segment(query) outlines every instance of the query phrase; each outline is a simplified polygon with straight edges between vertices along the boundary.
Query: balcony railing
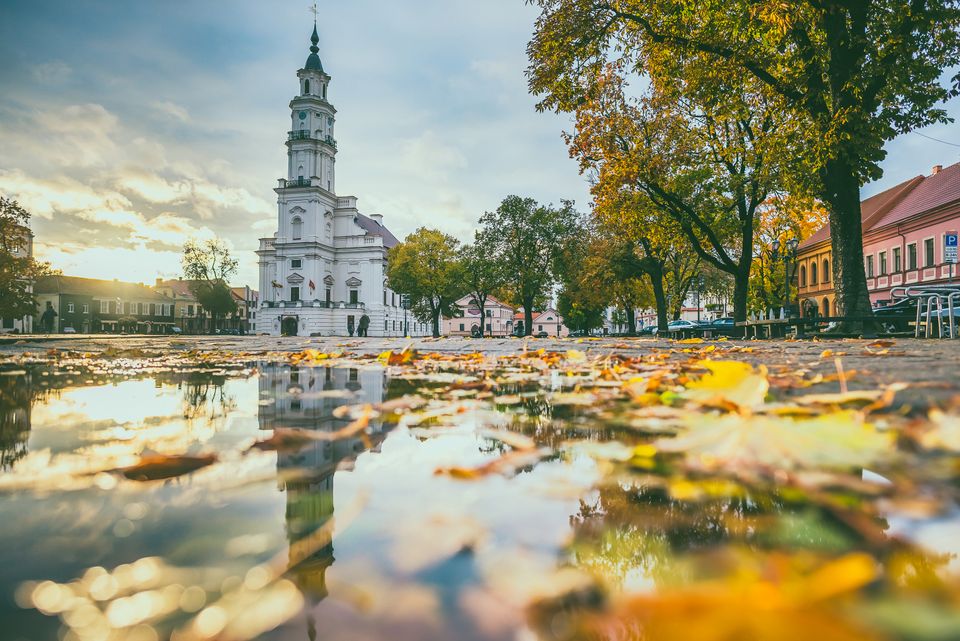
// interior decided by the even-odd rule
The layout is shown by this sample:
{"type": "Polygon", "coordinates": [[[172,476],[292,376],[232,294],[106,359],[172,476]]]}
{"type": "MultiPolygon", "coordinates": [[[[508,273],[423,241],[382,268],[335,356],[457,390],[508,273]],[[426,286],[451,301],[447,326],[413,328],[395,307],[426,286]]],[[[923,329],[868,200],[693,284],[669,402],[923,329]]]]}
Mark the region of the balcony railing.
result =
{"type": "Polygon", "coordinates": [[[308,130],[301,130],[297,131],[288,131],[288,141],[303,140],[318,140],[332,146],[335,150],[337,147],[337,142],[332,136],[327,135],[322,138],[317,138],[308,130]]]}
{"type": "Polygon", "coordinates": [[[263,301],[262,306],[266,308],[306,308],[347,309],[357,309],[361,310],[365,309],[365,304],[361,302],[355,303],[340,301],[306,300],[298,301],[263,301]]]}
{"type": "Polygon", "coordinates": [[[288,188],[305,187],[309,187],[313,185],[310,178],[299,177],[295,179],[286,180],[284,186],[288,188]]]}

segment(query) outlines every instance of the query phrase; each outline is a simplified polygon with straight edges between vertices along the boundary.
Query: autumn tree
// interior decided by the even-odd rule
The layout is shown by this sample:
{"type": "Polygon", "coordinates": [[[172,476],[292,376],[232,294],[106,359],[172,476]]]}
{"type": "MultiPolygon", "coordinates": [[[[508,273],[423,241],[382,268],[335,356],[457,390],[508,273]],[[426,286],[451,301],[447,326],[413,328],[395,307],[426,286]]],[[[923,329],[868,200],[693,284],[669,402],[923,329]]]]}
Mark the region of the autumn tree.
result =
{"type": "Polygon", "coordinates": [[[229,281],[237,272],[238,262],[232,255],[226,244],[221,239],[209,239],[204,241],[190,240],[183,246],[182,265],[185,278],[191,281],[189,286],[192,293],[202,308],[211,314],[213,329],[217,328],[219,318],[236,312],[237,306],[229,286],[229,281]]]}
{"type": "Polygon", "coordinates": [[[464,282],[468,289],[469,293],[479,310],[480,318],[480,336],[484,335],[486,325],[485,314],[486,303],[489,297],[504,286],[506,274],[502,264],[496,255],[495,238],[492,230],[482,229],[475,232],[474,243],[461,247],[460,256],[464,277],[464,282]]]}
{"type": "Polygon", "coordinates": [[[513,301],[524,309],[524,335],[531,335],[533,308],[548,301],[552,289],[557,281],[557,259],[564,242],[576,232],[579,218],[572,201],[562,201],[561,206],[541,205],[531,198],[508,196],[494,212],[486,212],[480,219],[481,230],[492,238],[493,251],[505,274],[505,287],[513,301]]]}
{"type": "MultiPolygon", "coordinates": [[[[595,172],[594,192],[630,190],[642,192],[656,208],[659,218],[671,218],[699,259],[734,277],[734,317],[745,321],[757,207],[778,188],[778,169],[772,150],[784,124],[771,105],[760,96],[741,93],[740,99],[719,104],[684,94],[675,77],[658,78],[648,83],[640,96],[628,96],[629,86],[622,67],[610,64],[595,81],[587,98],[576,107],[577,133],[567,137],[572,155],[579,159],[582,170],[595,172]]],[[[690,264],[675,261],[673,271],[676,290],[671,302],[676,315],[689,285],[690,264]]],[[[717,82],[736,82],[736,78],[717,78],[717,82]]]]}
{"type": "Polygon", "coordinates": [[[654,78],[665,69],[695,91],[712,93],[715,105],[738,100],[741,87],[713,80],[720,74],[735,74],[797,123],[783,140],[780,156],[794,161],[789,190],[816,196],[828,209],[833,253],[833,278],[838,307],[844,315],[863,316],[871,313],[863,266],[860,188],[866,181],[880,178],[885,143],[903,132],[950,119],[938,104],[959,93],[960,76],[953,77],[952,88],[941,84],[940,75],[960,57],[960,8],[955,0],[797,0],[793,2],[759,2],[748,0],[700,3],[695,9],[685,0],[530,0],[542,9],[529,49],[531,91],[544,96],[539,108],[573,111],[591,90],[593,80],[613,58],[635,75],[654,78]]]}
{"type": "Polygon", "coordinates": [[[11,198],[0,197],[0,318],[12,319],[35,315],[38,310],[37,299],[31,288],[38,277],[52,273],[49,263],[36,262],[25,250],[29,241],[29,229],[30,213],[11,198]]]}
{"type": "Polygon", "coordinates": [[[757,235],[755,246],[753,275],[751,279],[750,309],[761,314],[778,309],[782,304],[791,307],[791,301],[787,299],[788,282],[794,281],[796,266],[795,257],[789,257],[784,251],[791,240],[800,244],[827,223],[828,214],[825,208],[813,199],[786,195],[771,198],[760,208],[757,235]]]}
{"type": "Polygon", "coordinates": [[[391,288],[398,293],[410,295],[412,312],[419,321],[431,323],[434,337],[439,337],[441,315],[452,316],[457,312],[455,302],[468,291],[463,264],[459,256],[460,243],[454,238],[437,230],[421,227],[405,238],[403,242],[389,250],[387,262],[387,277],[391,288]]]}

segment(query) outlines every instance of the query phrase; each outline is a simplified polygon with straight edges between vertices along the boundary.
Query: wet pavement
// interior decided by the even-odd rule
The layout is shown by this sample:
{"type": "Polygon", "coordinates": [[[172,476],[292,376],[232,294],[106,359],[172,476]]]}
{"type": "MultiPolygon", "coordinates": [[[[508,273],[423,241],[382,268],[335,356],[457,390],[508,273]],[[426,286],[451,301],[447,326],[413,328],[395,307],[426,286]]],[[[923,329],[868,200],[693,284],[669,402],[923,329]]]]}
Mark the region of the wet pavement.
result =
{"type": "Polygon", "coordinates": [[[821,639],[947,638],[956,621],[960,529],[955,464],[948,427],[915,435],[917,417],[957,396],[956,345],[941,341],[733,342],[682,343],[650,340],[274,339],[259,337],[79,338],[0,345],[0,639],[34,640],[289,639],[795,639],[784,631],[804,620],[821,639]],[[777,435],[784,411],[803,414],[816,401],[802,395],[874,390],[909,382],[873,419],[911,441],[897,446],[882,430],[851,428],[846,397],[822,403],[843,448],[835,457],[822,452],[832,442],[766,441],[748,456],[749,440],[732,450],[664,435],[762,422],[777,435]],[[707,359],[727,358],[752,365],[714,399],[691,394],[707,359]],[[940,634],[897,614],[909,604],[942,627],[940,634]],[[742,598],[765,593],[771,609],[743,613],[742,598]],[[787,410],[751,389],[761,383],[787,410]],[[826,596],[794,601],[796,592],[826,596]]]}

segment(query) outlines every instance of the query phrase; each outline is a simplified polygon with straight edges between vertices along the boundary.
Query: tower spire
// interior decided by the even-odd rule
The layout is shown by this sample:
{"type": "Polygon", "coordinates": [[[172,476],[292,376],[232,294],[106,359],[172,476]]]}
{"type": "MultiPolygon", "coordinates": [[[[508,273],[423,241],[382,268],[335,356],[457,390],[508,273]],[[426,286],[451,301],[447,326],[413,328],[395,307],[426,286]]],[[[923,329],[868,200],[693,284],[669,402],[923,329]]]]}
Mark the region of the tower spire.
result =
{"type": "Polygon", "coordinates": [[[323,71],[321,62],[318,54],[319,50],[318,44],[319,42],[319,37],[317,29],[317,24],[318,10],[316,0],[309,9],[314,16],[314,28],[310,39],[311,41],[310,54],[304,68],[309,69],[323,71]]]}

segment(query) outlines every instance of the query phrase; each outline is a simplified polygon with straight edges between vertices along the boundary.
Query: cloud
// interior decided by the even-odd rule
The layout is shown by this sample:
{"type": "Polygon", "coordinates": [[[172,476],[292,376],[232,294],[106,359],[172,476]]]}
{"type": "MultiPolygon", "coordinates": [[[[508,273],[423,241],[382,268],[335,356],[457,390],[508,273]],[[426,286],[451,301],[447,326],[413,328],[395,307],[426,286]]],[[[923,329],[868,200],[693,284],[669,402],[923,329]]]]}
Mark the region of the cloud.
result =
{"type": "Polygon", "coordinates": [[[154,102],[154,108],[163,114],[174,119],[185,123],[190,121],[190,116],[187,110],[181,106],[169,101],[154,102]]]}
{"type": "Polygon", "coordinates": [[[454,170],[465,169],[468,165],[467,157],[454,145],[429,129],[418,137],[404,140],[402,144],[401,161],[399,166],[406,172],[415,174],[419,177],[445,178],[454,170]]]}
{"type": "Polygon", "coordinates": [[[51,109],[38,112],[35,117],[36,135],[46,143],[49,157],[59,164],[67,167],[74,166],[84,167],[105,165],[110,157],[115,156],[118,148],[111,136],[116,130],[118,125],[118,118],[101,105],[92,103],[77,105],[71,105],[61,109],[51,109]]]}

